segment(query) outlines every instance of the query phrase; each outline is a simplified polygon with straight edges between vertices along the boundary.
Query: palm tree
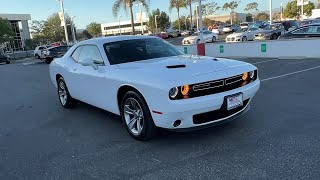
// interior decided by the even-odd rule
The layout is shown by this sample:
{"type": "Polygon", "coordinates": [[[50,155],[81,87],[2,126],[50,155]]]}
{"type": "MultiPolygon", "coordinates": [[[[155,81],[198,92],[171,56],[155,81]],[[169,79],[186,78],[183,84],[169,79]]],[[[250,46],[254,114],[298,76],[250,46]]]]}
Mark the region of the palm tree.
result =
{"type": "Polygon", "coordinates": [[[182,7],[186,8],[186,0],[170,0],[169,7],[169,11],[171,12],[173,8],[176,8],[178,15],[178,23],[179,31],[181,30],[180,21],[180,8],[184,8],[182,7]]]}
{"type": "Polygon", "coordinates": [[[224,10],[228,10],[232,11],[230,13],[230,19],[232,25],[233,23],[233,15],[234,11],[238,6],[240,2],[241,1],[232,1],[229,3],[225,3],[222,8],[224,10]]]}
{"type": "Polygon", "coordinates": [[[143,5],[148,12],[149,8],[149,2],[148,4],[147,0],[116,0],[113,5],[112,11],[114,16],[117,17],[121,7],[123,7],[123,9],[127,11],[127,9],[129,6],[131,19],[132,32],[133,36],[135,33],[134,22],[133,9],[132,11],[133,6],[133,2],[139,2],[143,5]]]}
{"type": "MultiPolygon", "coordinates": [[[[187,4],[189,5],[190,13],[190,23],[191,27],[190,30],[193,29],[193,25],[192,12],[192,0],[187,0],[187,4]]],[[[320,0],[319,0],[319,1],[320,1],[320,0]]]]}

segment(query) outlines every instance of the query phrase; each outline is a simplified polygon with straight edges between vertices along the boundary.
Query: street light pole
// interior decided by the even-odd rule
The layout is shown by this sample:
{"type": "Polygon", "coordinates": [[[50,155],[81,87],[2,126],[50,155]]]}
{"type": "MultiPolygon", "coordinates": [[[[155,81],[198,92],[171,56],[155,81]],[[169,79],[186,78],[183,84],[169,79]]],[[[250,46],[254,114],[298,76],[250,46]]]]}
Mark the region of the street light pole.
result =
{"type": "Polygon", "coordinates": [[[156,31],[156,35],[158,31],[157,21],[157,17],[160,15],[155,15],[155,21],[156,31]]]}
{"type": "Polygon", "coordinates": [[[301,20],[303,20],[304,10],[304,0],[302,0],[301,11],[301,20]]]}
{"type": "Polygon", "coordinates": [[[204,31],[203,30],[202,15],[202,9],[201,0],[198,0],[199,12],[198,11],[199,19],[199,24],[200,32],[204,31]]]}
{"type": "Polygon", "coordinates": [[[269,12],[270,10],[269,14],[270,13],[269,17],[270,15],[269,19],[270,17],[270,25],[272,25],[272,0],[269,0],[270,8],[269,12]]]}
{"type": "Polygon", "coordinates": [[[123,15],[119,15],[118,19],[119,27],[119,34],[121,37],[121,28],[120,19],[122,16],[123,15]]]}
{"type": "Polygon", "coordinates": [[[283,2],[281,0],[281,8],[280,6],[281,14],[281,18],[280,18],[282,22],[283,20],[283,2]]]}
{"type": "Polygon", "coordinates": [[[140,3],[137,5],[139,6],[140,14],[141,27],[141,31],[143,35],[144,34],[143,21],[142,13],[143,15],[142,11],[142,7],[141,9],[142,4],[140,3]]]}
{"type": "Polygon", "coordinates": [[[186,30],[188,30],[187,21],[187,16],[185,15],[184,14],[185,18],[185,22],[186,30]]]}
{"type": "Polygon", "coordinates": [[[72,27],[71,25],[73,38],[73,43],[77,42],[76,41],[76,36],[75,31],[74,20],[75,16],[71,16],[71,21],[72,27]]]}
{"type": "Polygon", "coordinates": [[[69,44],[69,40],[67,28],[65,19],[64,6],[63,0],[56,0],[59,1],[61,6],[61,10],[63,21],[64,28],[65,34],[65,36],[67,44],[69,44]]]}

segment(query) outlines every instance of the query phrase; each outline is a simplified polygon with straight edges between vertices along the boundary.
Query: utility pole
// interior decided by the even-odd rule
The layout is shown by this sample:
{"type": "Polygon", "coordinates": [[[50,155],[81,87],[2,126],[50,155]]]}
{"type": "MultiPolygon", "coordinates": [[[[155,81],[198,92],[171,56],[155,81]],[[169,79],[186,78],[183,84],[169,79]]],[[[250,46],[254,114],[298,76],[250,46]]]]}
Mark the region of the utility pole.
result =
{"type": "Polygon", "coordinates": [[[119,34],[121,37],[121,28],[120,19],[122,16],[123,15],[119,15],[118,19],[119,27],[119,34]]]}
{"type": "Polygon", "coordinates": [[[203,30],[202,15],[202,9],[201,0],[198,0],[199,12],[198,11],[199,17],[199,24],[200,32],[204,31],[203,30]]]}
{"type": "Polygon", "coordinates": [[[270,8],[270,13],[269,11],[270,15],[270,25],[272,25],[272,0],[269,0],[270,8]]]}
{"type": "Polygon", "coordinates": [[[140,14],[141,27],[141,31],[143,35],[144,34],[143,21],[142,13],[143,15],[142,11],[142,7],[141,9],[142,4],[140,3],[137,5],[139,6],[140,14]]]}
{"type": "Polygon", "coordinates": [[[64,5],[63,0],[56,0],[60,2],[61,7],[62,19],[65,33],[66,43],[69,44],[69,40],[67,28],[65,18],[64,5]]]}
{"type": "Polygon", "coordinates": [[[301,20],[303,20],[304,12],[304,0],[300,0],[302,1],[301,8],[301,20]]]}
{"type": "Polygon", "coordinates": [[[281,0],[281,8],[280,6],[281,14],[281,21],[283,21],[283,2],[281,0]]]}
{"type": "Polygon", "coordinates": [[[71,21],[72,27],[71,25],[72,29],[73,41],[74,44],[76,41],[76,34],[75,30],[74,21],[75,16],[71,16],[71,21]]]}
{"type": "Polygon", "coordinates": [[[157,18],[159,15],[155,15],[155,21],[156,31],[156,35],[158,31],[157,18]]]}
{"type": "Polygon", "coordinates": [[[185,22],[186,30],[188,30],[187,21],[187,16],[185,15],[184,14],[185,18],[185,22]]]}

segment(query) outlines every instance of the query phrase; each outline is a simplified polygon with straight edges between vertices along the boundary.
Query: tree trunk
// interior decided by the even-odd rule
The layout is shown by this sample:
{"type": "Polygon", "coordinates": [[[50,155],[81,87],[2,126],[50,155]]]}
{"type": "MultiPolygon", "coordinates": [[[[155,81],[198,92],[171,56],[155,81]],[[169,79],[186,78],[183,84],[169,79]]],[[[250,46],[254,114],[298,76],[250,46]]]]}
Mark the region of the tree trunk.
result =
{"type": "Polygon", "coordinates": [[[131,18],[132,33],[132,35],[136,35],[135,34],[134,19],[132,7],[133,5],[132,0],[129,5],[131,18]]]}
{"type": "Polygon", "coordinates": [[[192,5],[190,2],[189,6],[190,10],[190,30],[194,29],[193,28],[193,24],[192,13],[192,5]]]}
{"type": "Polygon", "coordinates": [[[177,8],[178,18],[178,22],[179,32],[181,30],[180,23],[180,17],[179,8],[177,8]]]}

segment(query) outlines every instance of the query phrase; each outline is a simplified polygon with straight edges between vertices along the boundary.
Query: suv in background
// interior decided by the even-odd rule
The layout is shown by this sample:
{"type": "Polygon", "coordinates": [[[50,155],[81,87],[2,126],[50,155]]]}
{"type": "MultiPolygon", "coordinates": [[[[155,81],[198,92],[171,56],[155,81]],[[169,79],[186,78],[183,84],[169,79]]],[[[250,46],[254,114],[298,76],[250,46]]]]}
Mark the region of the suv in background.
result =
{"type": "Polygon", "coordinates": [[[224,33],[228,33],[235,32],[239,29],[241,28],[237,25],[226,25],[225,27],[224,25],[223,31],[224,33]]]}
{"type": "Polygon", "coordinates": [[[43,58],[47,64],[50,64],[53,59],[55,58],[59,58],[63,56],[64,56],[65,53],[69,50],[71,46],[58,46],[56,47],[51,47],[46,49],[42,51],[41,56],[41,58],[43,58]]]}
{"type": "Polygon", "coordinates": [[[298,28],[299,27],[299,23],[295,20],[291,20],[287,21],[283,21],[282,24],[284,27],[286,31],[291,31],[298,28]]]}
{"type": "Polygon", "coordinates": [[[52,46],[37,46],[34,51],[34,57],[38,58],[36,59],[41,59],[41,52],[46,49],[52,46]]]}

